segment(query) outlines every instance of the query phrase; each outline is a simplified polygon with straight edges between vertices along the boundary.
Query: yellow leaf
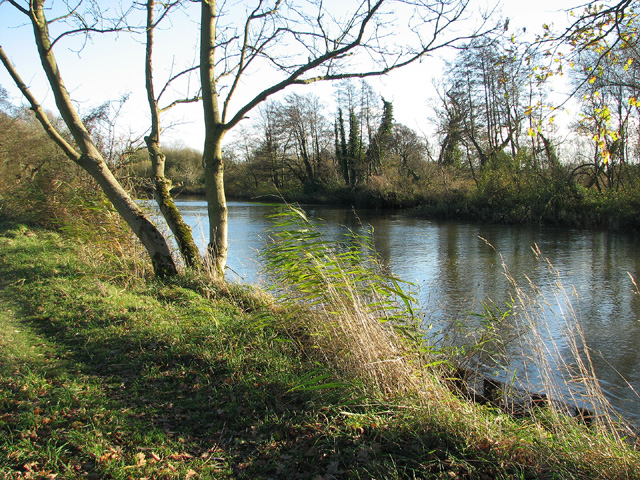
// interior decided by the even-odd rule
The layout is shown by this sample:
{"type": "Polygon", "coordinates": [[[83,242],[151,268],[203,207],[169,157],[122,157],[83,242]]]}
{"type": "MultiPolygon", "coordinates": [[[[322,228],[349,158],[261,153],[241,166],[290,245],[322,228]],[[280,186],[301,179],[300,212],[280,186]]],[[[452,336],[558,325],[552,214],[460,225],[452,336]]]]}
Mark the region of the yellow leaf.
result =
{"type": "Polygon", "coordinates": [[[532,137],[535,137],[536,135],[536,133],[534,129],[530,128],[528,128],[528,135],[532,137]]]}
{"type": "Polygon", "coordinates": [[[135,455],[136,461],[136,466],[140,467],[146,465],[146,463],[145,454],[141,452],[135,455]]]}
{"type": "Polygon", "coordinates": [[[635,97],[630,97],[629,100],[629,105],[633,106],[637,106],[637,98],[635,97]]]}
{"type": "Polygon", "coordinates": [[[595,83],[597,77],[596,76],[592,76],[589,81],[590,85],[591,84],[595,83]]]}

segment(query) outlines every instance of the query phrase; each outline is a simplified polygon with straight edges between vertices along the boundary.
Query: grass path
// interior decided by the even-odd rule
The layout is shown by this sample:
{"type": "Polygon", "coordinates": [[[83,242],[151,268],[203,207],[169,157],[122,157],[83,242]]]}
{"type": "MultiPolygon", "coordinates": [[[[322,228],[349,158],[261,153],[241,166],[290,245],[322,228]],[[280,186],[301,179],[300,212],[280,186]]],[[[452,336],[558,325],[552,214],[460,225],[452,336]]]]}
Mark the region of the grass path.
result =
{"type": "MultiPolygon", "coordinates": [[[[350,392],[317,392],[289,391],[316,366],[306,365],[295,353],[290,339],[281,337],[261,315],[247,315],[230,299],[206,299],[186,287],[134,280],[125,286],[117,275],[80,258],[76,246],[54,234],[19,227],[0,238],[2,288],[0,328],[0,477],[13,478],[301,478],[367,475],[367,470],[393,476],[418,468],[427,457],[412,459],[407,454],[420,449],[419,443],[394,459],[390,452],[397,448],[393,443],[384,446],[384,423],[390,422],[390,414],[374,415],[375,408],[362,414],[342,411],[350,392]]],[[[434,466],[442,460],[433,455],[434,466]]]]}

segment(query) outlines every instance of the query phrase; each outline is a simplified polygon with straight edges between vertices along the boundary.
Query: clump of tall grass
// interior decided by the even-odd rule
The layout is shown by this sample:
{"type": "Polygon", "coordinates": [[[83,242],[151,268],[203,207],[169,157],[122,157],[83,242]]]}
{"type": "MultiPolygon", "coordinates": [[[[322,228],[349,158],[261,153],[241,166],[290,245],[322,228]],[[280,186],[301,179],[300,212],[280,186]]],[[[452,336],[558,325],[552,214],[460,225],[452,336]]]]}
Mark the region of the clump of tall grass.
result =
{"type": "Polygon", "coordinates": [[[325,368],[315,377],[305,378],[300,388],[319,389],[342,385],[338,382],[326,383],[331,373],[338,378],[364,382],[368,395],[376,391],[385,397],[410,402],[403,408],[410,408],[421,422],[446,428],[488,458],[507,458],[523,465],[536,465],[540,471],[555,470],[561,476],[566,474],[576,478],[592,478],[594,472],[607,478],[624,478],[640,464],[638,456],[624,437],[630,432],[608,403],[598,384],[578,322],[567,294],[558,282],[556,294],[565,324],[565,344],[570,346],[572,358],[560,355],[560,346],[548,341],[552,336],[547,301],[532,281],[521,287],[505,266],[505,274],[511,283],[511,301],[506,310],[489,305],[481,315],[488,315],[489,331],[476,337],[481,340],[480,350],[504,344],[494,338],[504,321],[511,323],[522,335],[508,343],[501,357],[523,356],[522,370],[509,373],[500,393],[505,399],[535,385],[544,391],[544,402],[530,402],[529,416],[519,421],[506,414],[498,401],[488,408],[477,407],[451,394],[449,377],[456,351],[427,346],[432,341],[420,327],[416,303],[403,289],[409,285],[386,273],[375,255],[370,236],[347,232],[342,243],[327,241],[318,225],[311,222],[300,208],[289,207],[275,215],[269,243],[263,251],[267,271],[290,312],[287,326],[305,354],[312,356],[325,368]],[[568,407],[571,403],[592,410],[597,416],[589,425],[570,417],[568,407]],[[557,375],[561,369],[566,376],[557,375]]]}
{"type": "Polygon", "coordinates": [[[424,379],[417,374],[426,359],[419,336],[418,319],[415,298],[404,290],[410,285],[385,272],[375,253],[370,235],[361,235],[351,231],[346,232],[341,243],[332,243],[325,240],[319,226],[311,222],[302,209],[290,206],[271,216],[274,224],[270,230],[270,241],[262,253],[266,266],[266,270],[282,299],[292,309],[292,326],[303,328],[307,343],[322,363],[336,367],[352,378],[364,379],[385,394],[396,393],[416,388],[424,379]]]}
{"type": "Polygon", "coordinates": [[[519,337],[514,354],[521,363],[519,371],[514,372],[513,379],[518,378],[518,383],[527,389],[536,388],[544,392],[549,401],[548,407],[544,412],[544,423],[552,419],[554,428],[566,428],[571,424],[566,421],[567,415],[575,416],[618,442],[622,442],[625,436],[633,433],[631,429],[611,404],[602,390],[592,359],[592,352],[588,346],[578,313],[573,306],[575,301],[562,283],[559,272],[548,258],[544,257],[536,244],[531,250],[547,273],[547,278],[553,279],[550,283],[551,293],[545,287],[545,292],[527,276],[524,285],[517,281],[503,262],[504,273],[511,286],[512,293],[517,310],[514,321],[525,334],[519,337]]]}

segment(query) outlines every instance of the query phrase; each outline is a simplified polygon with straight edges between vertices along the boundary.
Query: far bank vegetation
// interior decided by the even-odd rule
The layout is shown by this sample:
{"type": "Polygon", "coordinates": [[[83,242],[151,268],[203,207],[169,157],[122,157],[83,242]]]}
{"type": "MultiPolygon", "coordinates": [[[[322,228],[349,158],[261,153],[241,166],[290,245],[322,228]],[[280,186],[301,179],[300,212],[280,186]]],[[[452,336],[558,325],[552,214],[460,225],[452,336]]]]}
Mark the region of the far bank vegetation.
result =
{"type": "MultiPolygon", "coordinates": [[[[263,105],[257,114],[244,123],[225,148],[226,190],[230,197],[250,199],[282,197],[288,200],[334,203],[377,208],[417,208],[426,215],[503,223],[555,224],[581,227],[638,228],[640,216],[639,144],[640,113],[636,104],[638,66],[636,62],[621,64],[611,59],[599,77],[591,75],[596,63],[604,60],[594,54],[584,53],[571,72],[572,84],[578,93],[579,112],[569,126],[555,126],[560,113],[549,104],[551,71],[538,66],[544,62],[521,46],[506,40],[495,42],[472,42],[447,66],[448,73],[437,86],[438,97],[430,107],[424,106],[424,134],[394,120],[393,103],[379,95],[366,81],[346,81],[336,86],[333,98],[321,98],[313,93],[286,95],[263,105]]],[[[201,152],[178,144],[167,149],[167,175],[173,180],[175,194],[204,194],[201,152]]],[[[124,172],[144,191],[151,165],[143,151],[132,154],[124,172]]]]}

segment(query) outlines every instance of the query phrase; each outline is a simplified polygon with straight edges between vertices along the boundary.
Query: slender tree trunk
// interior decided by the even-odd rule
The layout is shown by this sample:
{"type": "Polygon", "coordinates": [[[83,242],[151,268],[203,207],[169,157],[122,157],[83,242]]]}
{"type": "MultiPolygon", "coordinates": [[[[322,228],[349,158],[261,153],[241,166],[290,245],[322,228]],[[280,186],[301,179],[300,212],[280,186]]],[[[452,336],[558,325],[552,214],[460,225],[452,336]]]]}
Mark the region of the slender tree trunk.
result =
{"type": "Polygon", "coordinates": [[[154,93],[153,74],[153,66],[152,62],[154,41],[153,36],[155,27],[153,18],[154,0],[148,0],[147,7],[146,47],[145,70],[145,82],[152,123],[150,135],[145,137],[147,148],[152,164],[154,197],[177,243],[183,259],[187,267],[200,270],[204,265],[202,257],[194,240],[191,229],[184,221],[174,202],[170,193],[171,187],[171,181],[165,177],[165,156],[160,147],[160,128],[158,103],[154,93]]]}
{"type": "Polygon", "coordinates": [[[209,236],[208,254],[214,274],[221,278],[224,277],[227,258],[228,242],[227,207],[224,186],[224,168],[222,156],[222,141],[227,130],[221,119],[215,82],[214,68],[215,64],[215,41],[216,33],[215,28],[216,6],[215,0],[201,0],[201,27],[200,68],[205,128],[205,141],[203,155],[203,160],[205,172],[205,185],[208,205],[209,227],[209,236]]]}
{"type": "MultiPolygon", "coordinates": [[[[112,174],[76,111],[65,86],[52,50],[47,23],[43,10],[43,0],[33,0],[30,4],[29,16],[31,21],[41,62],[54,96],[57,107],[80,151],[80,156],[70,147],[64,149],[68,156],[90,174],[97,182],[116,209],[145,247],[151,259],[155,273],[159,276],[170,276],[178,274],[176,267],[165,239],[154,224],[149,220],[112,174]]],[[[34,110],[41,108],[33,97],[27,96],[34,110]]],[[[49,134],[53,135],[52,126],[43,125],[49,134]]],[[[26,96],[27,87],[22,83],[21,89],[26,96]]],[[[16,73],[14,80],[19,81],[16,73]]]]}

